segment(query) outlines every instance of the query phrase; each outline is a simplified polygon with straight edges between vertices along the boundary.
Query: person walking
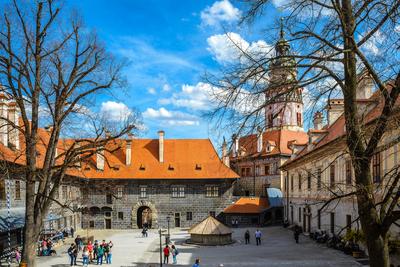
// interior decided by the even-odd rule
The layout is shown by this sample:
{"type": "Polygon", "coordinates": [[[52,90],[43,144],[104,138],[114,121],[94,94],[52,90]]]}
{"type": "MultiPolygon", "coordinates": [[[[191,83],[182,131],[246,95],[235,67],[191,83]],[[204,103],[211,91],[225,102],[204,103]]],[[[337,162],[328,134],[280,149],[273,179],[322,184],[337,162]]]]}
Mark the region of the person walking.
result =
{"type": "Polygon", "coordinates": [[[173,245],[171,247],[171,251],[173,258],[173,264],[177,264],[177,256],[179,253],[178,249],[173,245]]]}
{"type": "Polygon", "coordinates": [[[15,251],[15,259],[18,264],[20,263],[21,259],[21,253],[20,253],[18,248],[16,248],[15,251]]]}
{"type": "Polygon", "coordinates": [[[73,239],[74,235],[74,229],[72,226],[70,229],[71,236],[73,239]]]}
{"type": "Polygon", "coordinates": [[[113,244],[111,241],[107,244],[106,248],[107,246],[107,253],[106,262],[107,264],[111,264],[112,262],[112,248],[113,244]]]}
{"type": "Polygon", "coordinates": [[[93,260],[97,260],[97,253],[99,245],[97,240],[96,239],[94,244],[93,251],[93,260]]]}
{"type": "Polygon", "coordinates": [[[69,247],[67,252],[70,258],[70,266],[76,265],[77,252],[77,248],[76,248],[75,244],[71,244],[71,246],[69,247]]]}
{"type": "Polygon", "coordinates": [[[250,244],[250,234],[249,230],[246,230],[244,237],[245,237],[245,244],[250,244]]]}
{"type": "Polygon", "coordinates": [[[260,230],[258,228],[255,233],[256,243],[257,247],[259,245],[261,245],[261,238],[262,234],[260,230]]]}
{"type": "Polygon", "coordinates": [[[164,264],[168,264],[169,262],[170,249],[168,245],[167,244],[163,250],[164,258],[164,264]]]}
{"type": "Polygon", "coordinates": [[[79,234],[75,239],[75,243],[78,250],[79,251],[81,251],[82,247],[82,243],[83,243],[82,239],[79,234]]]}
{"type": "Polygon", "coordinates": [[[82,254],[83,266],[88,266],[89,264],[89,250],[87,246],[84,246],[82,254]]]}
{"type": "Polygon", "coordinates": [[[93,253],[93,245],[91,241],[89,241],[87,247],[89,254],[89,261],[92,262],[93,260],[93,256],[94,258],[93,253]]]}
{"type": "Polygon", "coordinates": [[[195,262],[192,267],[200,267],[200,259],[197,258],[195,261],[195,262]]]}
{"type": "Polygon", "coordinates": [[[102,265],[103,263],[104,249],[102,245],[99,245],[97,251],[97,265],[102,265]]]}
{"type": "Polygon", "coordinates": [[[299,242],[300,228],[298,225],[295,225],[294,230],[294,237],[295,241],[298,245],[299,242]]]}

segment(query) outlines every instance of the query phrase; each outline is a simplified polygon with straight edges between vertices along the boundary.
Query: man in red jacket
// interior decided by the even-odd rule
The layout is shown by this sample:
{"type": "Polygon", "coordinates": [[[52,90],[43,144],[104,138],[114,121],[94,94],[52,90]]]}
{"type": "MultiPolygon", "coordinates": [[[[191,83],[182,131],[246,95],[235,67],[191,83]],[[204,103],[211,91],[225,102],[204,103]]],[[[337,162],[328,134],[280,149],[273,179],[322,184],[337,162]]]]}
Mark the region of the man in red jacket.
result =
{"type": "Polygon", "coordinates": [[[164,264],[168,264],[169,262],[170,249],[168,245],[167,244],[163,250],[164,256],[164,264]]]}

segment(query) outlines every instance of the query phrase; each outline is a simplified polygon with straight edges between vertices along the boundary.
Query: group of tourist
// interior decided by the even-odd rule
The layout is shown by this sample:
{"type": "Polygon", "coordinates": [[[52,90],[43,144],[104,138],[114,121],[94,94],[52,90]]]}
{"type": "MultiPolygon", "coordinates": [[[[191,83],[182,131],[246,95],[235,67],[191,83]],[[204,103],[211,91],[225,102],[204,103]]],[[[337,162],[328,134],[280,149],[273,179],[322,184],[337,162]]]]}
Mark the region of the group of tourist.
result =
{"type": "Polygon", "coordinates": [[[83,245],[82,238],[81,240],[79,236],[75,239],[75,243],[71,244],[67,252],[70,258],[70,266],[77,265],[76,262],[79,253],[82,249],[82,254],[83,266],[87,266],[91,263],[96,262],[98,266],[103,264],[103,259],[108,264],[112,264],[112,249],[113,245],[112,241],[107,242],[104,240],[101,242],[95,240],[94,245],[90,240],[87,245],[83,245]]]}
{"type": "Polygon", "coordinates": [[[47,256],[56,255],[56,252],[53,248],[53,243],[51,239],[49,238],[43,238],[43,239],[39,241],[38,256],[47,256]]]}
{"type": "MultiPolygon", "coordinates": [[[[258,228],[255,232],[255,238],[257,247],[259,245],[261,245],[261,240],[262,234],[260,230],[258,228]]],[[[250,244],[250,234],[249,230],[246,230],[245,234],[244,235],[245,240],[245,244],[250,244]]]]}
{"type": "Polygon", "coordinates": [[[177,256],[179,253],[178,249],[173,244],[171,247],[168,245],[166,245],[163,250],[164,258],[164,264],[168,264],[169,262],[169,256],[172,255],[173,263],[173,264],[177,264],[177,256]]]}

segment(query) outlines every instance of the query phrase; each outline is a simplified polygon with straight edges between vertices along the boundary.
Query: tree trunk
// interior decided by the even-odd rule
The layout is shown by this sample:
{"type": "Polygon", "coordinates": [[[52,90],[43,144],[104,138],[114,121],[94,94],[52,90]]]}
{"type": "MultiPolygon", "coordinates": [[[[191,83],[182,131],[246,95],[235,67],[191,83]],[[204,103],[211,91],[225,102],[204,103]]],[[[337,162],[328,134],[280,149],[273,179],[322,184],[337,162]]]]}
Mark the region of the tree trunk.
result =
{"type": "Polygon", "coordinates": [[[37,219],[39,212],[35,211],[35,182],[30,181],[26,183],[26,202],[25,221],[24,242],[23,247],[22,262],[27,263],[27,266],[32,267],[36,266],[36,251],[38,238],[41,227],[41,220],[37,219]]]}
{"type": "Polygon", "coordinates": [[[366,240],[368,249],[369,259],[369,263],[371,267],[389,267],[390,265],[390,261],[388,245],[388,238],[380,236],[375,237],[371,238],[368,236],[366,236],[366,240]]]}
{"type": "Polygon", "coordinates": [[[369,165],[369,161],[364,161],[357,170],[355,168],[356,175],[356,179],[360,185],[360,189],[357,195],[358,208],[358,212],[363,233],[364,233],[371,267],[389,267],[390,262],[388,248],[388,240],[385,233],[382,233],[378,221],[378,213],[373,196],[373,184],[369,165]]]}

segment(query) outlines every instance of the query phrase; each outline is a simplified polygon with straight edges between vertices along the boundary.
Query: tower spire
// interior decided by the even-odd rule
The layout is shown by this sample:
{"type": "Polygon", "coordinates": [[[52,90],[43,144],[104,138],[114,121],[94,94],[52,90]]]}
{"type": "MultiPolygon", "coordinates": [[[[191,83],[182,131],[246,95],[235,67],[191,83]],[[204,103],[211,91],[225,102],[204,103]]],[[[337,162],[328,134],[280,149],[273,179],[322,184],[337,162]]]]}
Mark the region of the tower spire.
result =
{"type": "Polygon", "coordinates": [[[280,20],[280,39],[284,39],[284,35],[283,24],[283,17],[281,17],[280,20]]]}

